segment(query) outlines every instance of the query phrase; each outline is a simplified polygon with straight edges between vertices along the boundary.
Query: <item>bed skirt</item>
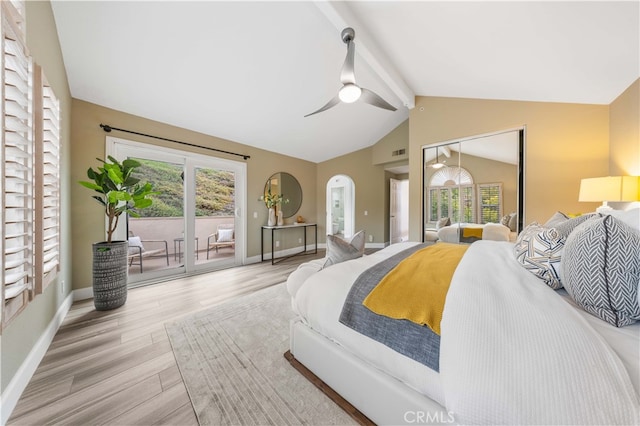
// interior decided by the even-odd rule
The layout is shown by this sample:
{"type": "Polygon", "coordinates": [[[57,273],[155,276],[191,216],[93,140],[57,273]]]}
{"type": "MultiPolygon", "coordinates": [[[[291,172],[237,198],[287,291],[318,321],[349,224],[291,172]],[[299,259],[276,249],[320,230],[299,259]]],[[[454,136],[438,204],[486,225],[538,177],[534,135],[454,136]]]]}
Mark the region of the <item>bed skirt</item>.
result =
{"type": "Polygon", "coordinates": [[[291,321],[290,336],[290,351],[296,359],[338,393],[372,421],[379,425],[451,424],[455,424],[455,413],[450,413],[440,404],[410,388],[396,379],[386,374],[350,353],[340,346],[308,327],[299,318],[291,321]]]}

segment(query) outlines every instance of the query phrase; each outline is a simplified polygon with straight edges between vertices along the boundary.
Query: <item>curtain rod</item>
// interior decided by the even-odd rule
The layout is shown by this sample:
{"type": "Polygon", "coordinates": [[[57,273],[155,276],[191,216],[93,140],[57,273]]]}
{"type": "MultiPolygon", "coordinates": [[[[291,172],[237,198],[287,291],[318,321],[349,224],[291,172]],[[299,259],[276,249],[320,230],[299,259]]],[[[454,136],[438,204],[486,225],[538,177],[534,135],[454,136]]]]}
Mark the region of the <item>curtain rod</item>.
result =
{"type": "Polygon", "coordinates": [[[127,130],[114,127],[108,125],[100,124],[99,126],[106,132],[108,133],[114,130],[133,134],[148,137],[171,142],[189,146],[199,148],[210,150],[227,154],[241,157],[245,160],[249,159],[250,155],[240,154],[232,152],[190,143],[161,137],[138,132],[134,131],[127,130]]]}

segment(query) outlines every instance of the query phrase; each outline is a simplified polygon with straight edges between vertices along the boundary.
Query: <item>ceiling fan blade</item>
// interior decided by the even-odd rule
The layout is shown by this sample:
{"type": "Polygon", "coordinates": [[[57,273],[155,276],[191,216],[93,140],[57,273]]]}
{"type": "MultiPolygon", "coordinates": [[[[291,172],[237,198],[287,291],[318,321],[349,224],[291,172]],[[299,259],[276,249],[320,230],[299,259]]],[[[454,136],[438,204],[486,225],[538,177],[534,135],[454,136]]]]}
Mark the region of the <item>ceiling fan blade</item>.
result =
{"type": "Polygon", "coordinates": [[[304,116],[305,117],[307,117],[329,109],[341,102],[337,94],[334,98],[333,98],[322,107],[319,109],[311,113],[304,116]]]}
{"type": "Polygon", "coordinates": [[[364,102],[374,106],[392,111],[398,110],[393,106],[387,102],[378,95],[372,91],[365,88],[361,88],[362,92],[360,99],[364,102]]]}
{"type": "Polygon", "coordinates": [[[349,40],[346,42],[347,46],[347,54],[341,72],[340,78],[343,85],[348,83],[355,84],[354,60],[355,50],[355,46],[353,41],[349,40]]]}

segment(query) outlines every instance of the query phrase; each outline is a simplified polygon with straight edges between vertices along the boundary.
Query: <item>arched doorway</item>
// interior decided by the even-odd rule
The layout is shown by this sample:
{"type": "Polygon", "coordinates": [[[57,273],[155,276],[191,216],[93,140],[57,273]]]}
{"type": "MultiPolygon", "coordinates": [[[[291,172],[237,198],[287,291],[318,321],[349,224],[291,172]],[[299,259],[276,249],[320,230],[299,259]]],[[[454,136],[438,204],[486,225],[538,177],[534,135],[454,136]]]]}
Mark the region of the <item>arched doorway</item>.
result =
{"type": "Polygon", "coordinates": [[[328,180],[327,185],[326,198],[327,220],[326,224],[327,234],[338,235],[345,238],[349,238],[354,234],[355,220],[355,186],[353,181],[349,176],[343,175],[335,175],[328,180]]]}

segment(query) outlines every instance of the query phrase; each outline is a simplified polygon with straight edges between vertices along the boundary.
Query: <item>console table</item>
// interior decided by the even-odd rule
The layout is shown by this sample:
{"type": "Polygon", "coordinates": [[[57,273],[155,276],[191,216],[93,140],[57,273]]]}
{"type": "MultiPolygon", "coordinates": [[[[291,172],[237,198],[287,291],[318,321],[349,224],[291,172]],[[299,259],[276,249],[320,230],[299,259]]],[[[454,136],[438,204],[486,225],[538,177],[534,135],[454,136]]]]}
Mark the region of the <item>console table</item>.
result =
{"type": "Polygon", "coordinates": [[[261,260],[264,261],[264,237],[265,231],[271,231],[271,261],[272,265],[276,263],[275,250],[275,235],[276,231],[289,231],[295,229],[301,229],[304,235],[303,242],[304,240],[303,250],[299,252],[290,255],[279,257],[279,261],[282,261],[293,256],[305,254],[317,254],[318,243],[317,236],[317,224],[313,223],[302,223],[298,224],[277,226],[261,226],[261,260]],[[307,249],[307,228],[311,227],[315,228],[314,229],[315,238],[314,243],[315,247],[313,251],[307,249]]]}

